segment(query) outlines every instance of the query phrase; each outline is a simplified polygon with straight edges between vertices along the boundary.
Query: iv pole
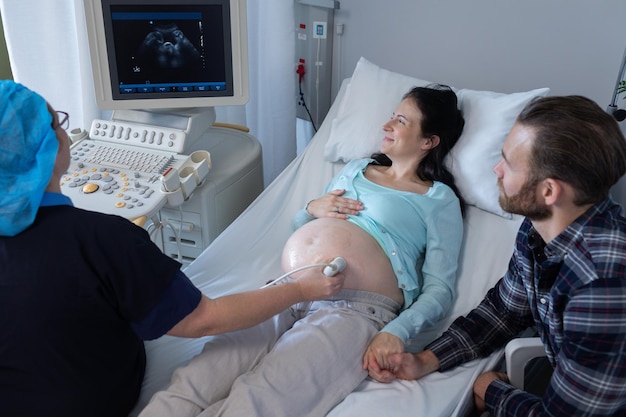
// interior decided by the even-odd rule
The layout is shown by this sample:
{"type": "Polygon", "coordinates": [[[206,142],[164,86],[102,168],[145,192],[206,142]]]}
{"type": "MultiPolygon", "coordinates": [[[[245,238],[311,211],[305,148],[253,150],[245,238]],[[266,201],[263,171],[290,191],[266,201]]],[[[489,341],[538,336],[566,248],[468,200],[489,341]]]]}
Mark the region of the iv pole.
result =
{"type": "Polygon", "coordinates": [[[625,73],[626,69],[626,48],[625,48],[620,68],[616,82],[613,95],[612,100],[606,110],[609,114],[613,115],[616,120],[620,122],[626,119],[626,110],[618,108],[616,102],[619,92],[620,83],[624,78],[625,73]]]}

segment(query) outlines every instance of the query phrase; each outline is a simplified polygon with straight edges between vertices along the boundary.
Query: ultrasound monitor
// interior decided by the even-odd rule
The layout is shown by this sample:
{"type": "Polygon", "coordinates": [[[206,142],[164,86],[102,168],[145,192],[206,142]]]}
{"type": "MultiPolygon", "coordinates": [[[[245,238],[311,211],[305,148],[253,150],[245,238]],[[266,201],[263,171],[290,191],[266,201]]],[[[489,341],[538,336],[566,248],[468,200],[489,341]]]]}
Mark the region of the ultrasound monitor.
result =
{"type": "Polygon", "coordinates": [[[208,107],[245,104],[248,99],[248,71],[246,15],[245,0],[85,0],[85,11],[96,98],[100,108],[118,110],[129,109],[140,110],[208,107]]]}

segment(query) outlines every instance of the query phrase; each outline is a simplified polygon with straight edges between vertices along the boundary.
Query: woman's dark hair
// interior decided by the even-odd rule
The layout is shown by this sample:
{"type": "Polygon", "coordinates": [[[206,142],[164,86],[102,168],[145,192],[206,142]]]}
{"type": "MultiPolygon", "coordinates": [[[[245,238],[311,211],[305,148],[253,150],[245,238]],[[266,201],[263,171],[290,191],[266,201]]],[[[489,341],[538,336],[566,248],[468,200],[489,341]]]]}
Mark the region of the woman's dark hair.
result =
{"type": "MultiPolygon", "coordinates": [[[[457,142],[462,132],[465,122],[459,109],[457,96],[449,86],[437,84],[430,84],[424,87],[415,87],[403,96],[403,100],[410,99],[422,113],[421,129],[425,138],[436,134],[440,139],[439,145],[430,150],[421,161],[417,169],[417,174],[420,179],[426,181],[439,181],[450,187],[460,200],[462,213],[464,213],[465,202],[455,183],[454,177],[444,164],[444,160],[446,156],[457,142]]],[[[385,154],[376,153],[371,156],[379,164],[385,166],[391,166],[392,162],[385,154]]]]}

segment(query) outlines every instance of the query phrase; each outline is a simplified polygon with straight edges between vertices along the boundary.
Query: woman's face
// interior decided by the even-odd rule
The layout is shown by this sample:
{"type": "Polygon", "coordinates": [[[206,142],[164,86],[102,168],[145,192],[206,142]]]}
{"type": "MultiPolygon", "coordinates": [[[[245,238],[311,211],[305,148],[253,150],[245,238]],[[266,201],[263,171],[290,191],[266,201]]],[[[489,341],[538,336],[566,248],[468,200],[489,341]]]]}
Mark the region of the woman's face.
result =
{"type": "Polygon", "coordinates": [[[394,155],[398,156],[417,155],[421,155],[424,151],[423,147],[425,139],[421,127],[422,113],[412,100],[408,99],[404,99],[397,107],[390,120],[383,125],[383,129],[385,136],[381,145],[380,151],[390,157],[394,155]]]}

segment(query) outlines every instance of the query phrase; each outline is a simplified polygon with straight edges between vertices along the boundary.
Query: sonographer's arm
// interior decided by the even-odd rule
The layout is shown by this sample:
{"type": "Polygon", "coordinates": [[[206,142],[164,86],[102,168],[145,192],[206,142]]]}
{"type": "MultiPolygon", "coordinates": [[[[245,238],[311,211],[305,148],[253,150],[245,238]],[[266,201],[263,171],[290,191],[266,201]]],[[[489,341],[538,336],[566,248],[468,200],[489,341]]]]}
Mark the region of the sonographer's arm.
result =
{"type": "Polygon", "coordinates": [[[262,322],[292,305],[299,302],[326,298],[336,293],[342,288],[344,280],[343,274],[339,273],[333,277],[323,276],[321,268],[299,272],[294,280],[265,288],[257,290],[229,295],[213,299],[203,296],[195,309],[166,333],[173,336],[186,337],[199,337],[233,331],[253,326],[262,322]]]}

